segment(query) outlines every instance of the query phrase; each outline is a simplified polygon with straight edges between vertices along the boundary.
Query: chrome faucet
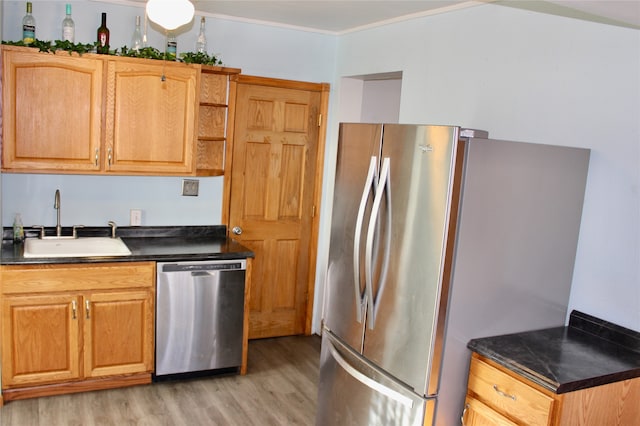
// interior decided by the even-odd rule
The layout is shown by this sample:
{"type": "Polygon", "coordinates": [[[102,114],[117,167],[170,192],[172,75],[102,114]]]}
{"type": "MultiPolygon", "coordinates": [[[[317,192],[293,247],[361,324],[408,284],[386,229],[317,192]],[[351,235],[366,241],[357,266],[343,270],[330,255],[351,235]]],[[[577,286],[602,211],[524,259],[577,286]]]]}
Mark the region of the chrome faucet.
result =
{"type": "Polygon", "coordinates": [[[116,238],[116,234],[117,224],[113,221],[108,221],[108,224],[111,228],[111,238],[116,238]]]}
{"type": "Polygon", "coordinates": [[[62,228],[60,222],[60,210],[61,206],[60,197],[60,190],[58,189],[57,188],[55,194],[54,207],[57,211],[56,237],[60,237],[62,232],[62,228]]]}

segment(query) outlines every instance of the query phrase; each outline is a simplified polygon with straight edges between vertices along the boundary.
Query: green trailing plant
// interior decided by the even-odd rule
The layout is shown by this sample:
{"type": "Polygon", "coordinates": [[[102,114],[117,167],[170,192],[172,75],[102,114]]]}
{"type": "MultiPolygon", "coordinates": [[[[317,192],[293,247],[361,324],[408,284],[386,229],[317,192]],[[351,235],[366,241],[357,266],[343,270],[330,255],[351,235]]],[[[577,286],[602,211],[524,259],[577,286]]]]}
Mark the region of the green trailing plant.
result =
{"type": "Polygon", "coordinates": [[[83,43],[74,43],[69,41],[55,40],[53,47],[56,51],[59,50],[68,51],[70,54],[74,52],[80,55],[91,52],[93,50],[95,50],[97,43],[81,44],[83,43]]]}
{"type": "MultiPolygon", "coordinates": [[[[25,44],[22,40],[16,41],[2,41],[2,44],[36,48],[45,53],[54,53],[58,51],[67,51],[70,55],[74,53],[81,55],[85,53],[95,52],[98,42],[86,44],[60,40],[50,41],[44,41],[36,39],[32,44],[25,44]]],[[[138,50],[130,49],[126,46],[121,47],[123,48],[108,51],[110,55],[132,57],[157,60],[163,60],[168,59],[166,52],[162,52],[153,47],[145,47],[138,50]]],[[[211,56],[206,53],[182,52],[179,56],[178,61],[191,64],[214,65],[212,66],[222,65],[222,61],[215,56],[211,56]]]]}
{"type": "Polygon", "coordinates": [[[198,52],[197,53],[191,52],[185,52],[179,54],[181,61],[189,64],[194,63],[194,64],[211,65],[215,66],[218,65],[222,65],[222,61],[215,56],[210,56],[206,53],[198,52]]]}
{"type": "Polygon", "coordinates": [[[59,50],[68,51],[70,55],[75,52],[80,55],[90,52],[95,49],[97,43],[82,44],[84,43],[73,43],[69,41],[56,40],[54,41],[44,41],[36,39],[32,44],[25,44],[22,40],[16,41],[2,41],[3,44],[36,48],[41,52],[50,53],[54,53],[59,50]]]}
{"type": "Polygon", "coordinates": [[[129,49],[125,45],[121,50],[120,56],[133,57],[149,59],[160,60],[167,59],[164,52],[161,52],[157,49],[153,47],[145,47],[138,50],[129,49]]]}

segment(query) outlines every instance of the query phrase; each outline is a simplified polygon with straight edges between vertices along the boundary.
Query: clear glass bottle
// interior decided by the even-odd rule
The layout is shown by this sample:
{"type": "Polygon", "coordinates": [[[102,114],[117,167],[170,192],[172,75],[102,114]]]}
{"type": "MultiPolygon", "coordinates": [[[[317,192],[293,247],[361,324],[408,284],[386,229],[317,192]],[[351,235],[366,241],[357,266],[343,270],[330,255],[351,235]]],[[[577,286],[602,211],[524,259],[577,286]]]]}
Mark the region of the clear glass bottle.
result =
{"type": "Polygon", "coordinates": [[[106,16],[107,14],[103,12],[101,16],[101,25],[97,31],[97,53],[102,54],[109,54],[109,30],[106,24],[106,16]]]}
{"type": "Polygon", "coordinates": [[[136,15],[135,22],[135,29],[132,36],[131,49],[137,51],[144,47],[142,34],[141,29],[141,17],[136,15]]]}
{"type": "Polygon", "coordinates": [[[14,243],[20,243],[24,241],[24,229],[21,217],[21,216],[18,212],[15,216],[15,217],[13,225],[13,239],[14,243]]]}
{"type": "Polygon", "coordinates": [[[34,42],[36,38],[35,34],[36,30],[36,23],[35,19],[32,14],[32,3],[27,1],[26,6],[26,14],[23,18],[22,23],[22,39],[24,44],[28,45],[34,42]]]}
{"type": "Polygon", "coordinates": [[[205,33],[205,16],[201,17],[200,27],[200,31],[196,41],[196,52],[199,53],[206,53],[207,51],[207,41],[205,33]]]}
{"type": "Polygon", "coordinates": [[[148,25],[148,18],[145,10],[144,27],[144,29],[142,37],[143,43],[143,47],[148,47],[147,31],[148,25]]]}
{"type": "Polygon", "coordinates": [[[62,40],[67,41],[74,42],[75,32],[75,25],[71,15],[71,5],[66,3],[66,15],[62,22],[62,40]]]}
{"type": "Polygon", "coordinates": [[[177,40],[175,34],[172,32],[168,32],[167,35],[166,52],[167,60],[174,60],[176,59],[177,51],[177,40]]]}

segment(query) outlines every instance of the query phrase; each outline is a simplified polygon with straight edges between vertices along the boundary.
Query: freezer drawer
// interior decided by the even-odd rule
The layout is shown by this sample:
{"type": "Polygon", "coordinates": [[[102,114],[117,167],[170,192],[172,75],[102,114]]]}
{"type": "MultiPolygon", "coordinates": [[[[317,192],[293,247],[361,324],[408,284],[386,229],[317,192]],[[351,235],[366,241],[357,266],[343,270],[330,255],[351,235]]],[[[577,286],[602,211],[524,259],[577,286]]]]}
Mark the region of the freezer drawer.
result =
{"type": "Polygon", "coordinates": [[[426,399],[414,393],[407,387],[373,366],[334,337],[326,328],[323,333],[321,358],[319,392],[316,426],[357,426],[376,425],[415,426],[432,423],[424,421],[425,413],[433,413],[436,399],[426,399]]]}

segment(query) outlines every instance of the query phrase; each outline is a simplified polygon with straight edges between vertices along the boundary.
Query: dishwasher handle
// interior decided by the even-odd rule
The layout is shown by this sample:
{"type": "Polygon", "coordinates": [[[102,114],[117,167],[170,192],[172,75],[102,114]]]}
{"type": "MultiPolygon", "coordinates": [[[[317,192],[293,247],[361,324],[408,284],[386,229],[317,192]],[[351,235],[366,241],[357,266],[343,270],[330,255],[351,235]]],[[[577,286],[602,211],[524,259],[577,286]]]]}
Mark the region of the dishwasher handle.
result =
{"type": "Polygon", "coordinates": [[[162,272],[196,272],[235,270],[246,270],[246,260],[241,261],[214,263],[197,262],[189,263],[167,263],[160,265],[162,272]]]}

